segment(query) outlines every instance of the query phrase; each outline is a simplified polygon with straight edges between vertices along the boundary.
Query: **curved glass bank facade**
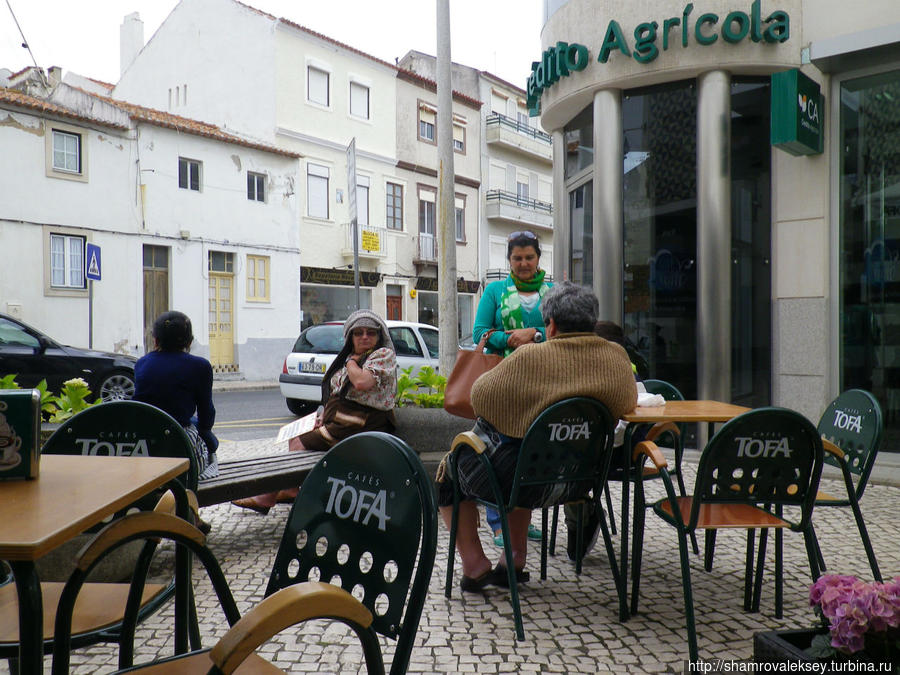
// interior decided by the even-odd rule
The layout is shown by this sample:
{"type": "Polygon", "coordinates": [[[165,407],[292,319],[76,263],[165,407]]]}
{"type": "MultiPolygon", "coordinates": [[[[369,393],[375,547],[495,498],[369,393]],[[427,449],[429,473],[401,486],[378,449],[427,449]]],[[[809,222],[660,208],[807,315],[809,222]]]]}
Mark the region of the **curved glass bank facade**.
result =
{"type": "Polygon", "coordinates": [[[833,0],[812,4],[798,0],[682,3],[660,0],[651,7],[621,1],[545,0],[541,52],[529,79],[529,107],[553,139],[555,196],[554,267],[558,275],[592,287],[600,298],[603,317],[620,322],[649,363],[650,376],[674,382],[687,397],[725,400],[749,406],[786,405],[817,419],[831,399],[849,387],[871,389],[885,408],[889,438],[900,433],[900,289],[900,171],[900,4],[880,0],[855,13],[833,0]],[[787,123],[796,123],[791,136],[783,139],[787,123]]]}

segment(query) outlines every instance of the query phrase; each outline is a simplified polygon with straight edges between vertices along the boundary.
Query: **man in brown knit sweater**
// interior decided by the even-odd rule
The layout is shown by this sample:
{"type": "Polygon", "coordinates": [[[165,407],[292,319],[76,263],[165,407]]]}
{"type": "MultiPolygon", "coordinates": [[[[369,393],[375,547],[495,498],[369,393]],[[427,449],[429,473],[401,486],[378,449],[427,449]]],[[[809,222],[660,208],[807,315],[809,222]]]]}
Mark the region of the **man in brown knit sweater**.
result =
{"type": "MultiPolygon", "coordinates": [[[[590,291],[569,282],[563,282],[550,289],[542,299],[541,308],[549,341],[520,347],[493,369],[479,378],[472,387],[471,397],[474,411],[490,428],[486,430],[498,443],[490,459],[505,493],[508,497],[521,440],[536,417],[554,402],[577,396],[593,397],[606,405],[615,420],[636,406],[637,392],[630,360],[623,347],[598,337],[593,331],[598,313],[598,300],[590,291]]],[[[476,502],[469,499],[460,503],[457,544],[463,567],[462,590],[477,591],[490,583],[506,585],[506,572],[500,564],[494,570],[484,553],[478,534],[479,517],[476,502]]],[[[474,451],[467,448],[460,451],[457,467],[463,496],[491,498],[490,489],[474,451]]],[[[508,515],[514,562],[520,582],[528,579],[524,569],[527,547],[527,532],[531,516],[531,505],[523,504],[508,515]]],[[[448,481],[440,484],[439,500],[441,514],[449,529],[452,513],[452,489],[448,481]]]]}

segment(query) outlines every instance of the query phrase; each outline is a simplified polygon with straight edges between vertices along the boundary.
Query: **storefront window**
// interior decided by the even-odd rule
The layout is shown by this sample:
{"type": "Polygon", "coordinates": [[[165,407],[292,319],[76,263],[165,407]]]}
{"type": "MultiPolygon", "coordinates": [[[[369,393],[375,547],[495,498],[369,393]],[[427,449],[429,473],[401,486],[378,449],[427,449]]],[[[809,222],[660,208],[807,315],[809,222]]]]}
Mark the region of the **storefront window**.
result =
{"type": "Polygon", "coordinates": [[[768,80],[736,79],[731,85],[731,182],[732,224],[732,402],[750,407],[761,407],[771,403],[771,270],[770,145],[769,140],[770,118],[770,89],[768,80]]]}
{"type": "Polygon", "coordinates": [[[438,327],[438,293],[427,291],[418,291],[418,322],[427,324],[438,327]]]}
{"type": "Polygon", "coordinates": [[[640,349],[648,362],[650,377],[670,381],[688,398],[697,398],[696,320],[697,316],[696,271],[697,230],[696,219],[696,94],[693,81],[627,92],[623,98],[624,161],[624,250],[625,272],[624,327],[626,334],[640,349]]]}
{"type": "Polygon", "coordinates": [[[457,295],[458,311],[458,338],[461,339],[472,334],[474,319],[473,311],[474,303],[474,295],[460,294],[457,295]]]}
{"type": "Polygon", "coordinates": [[[590,104],[566,125],[564,135],[566,150],[565,177],[569,178],[586,168],[592,166],[594,154],[593,141],[593,108],[590,104]]]}
{"type": "Polygon", "coordinates": [[[857,387],[871,391],[884,407],[887,426],[885,446],[892,447],[900,434],[900,261],[900,103],[900,69],[842,82],[840,90],[840,275],[841,282],[840,333],[842,353],[841,362],[841,390],[857,387]]]}
{"type": "Polygon", "coordinates": [[[585,183],[569,191],[569,218],[571,250],[571,256],[569,264],[569,279],[575,283],[589,287],[593,286],[593,238],[592,205],[592,182],[589,178],[585,183]]]}
{"type": "MultiPolygon", "coordinates": [[[[344,321],[356,308],[356,288],[339,286],[312,285],[302,284],[301,289],[301,306],[302,312],[301,329],[328,321],[344,321]]],[[[371,289],[360,289],[360,309],[371,309],[371,289]]]]}

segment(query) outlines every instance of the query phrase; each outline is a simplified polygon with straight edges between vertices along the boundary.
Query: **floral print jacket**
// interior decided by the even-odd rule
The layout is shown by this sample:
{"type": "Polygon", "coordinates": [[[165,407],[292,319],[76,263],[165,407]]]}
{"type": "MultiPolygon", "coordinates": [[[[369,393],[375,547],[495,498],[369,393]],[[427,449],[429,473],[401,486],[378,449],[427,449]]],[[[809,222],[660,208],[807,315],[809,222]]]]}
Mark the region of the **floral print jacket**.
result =
{"type": "MultiPolygon", "coordinates": [[[[382,347],[372,352],[363,364],[363,369],[369,371],[374,375],[376,382],[375,386],[367,391],[360,391],[351,386],[347,390],[345,399],[380,410],[390,410],[394,408],[397,384],[397,365],[395,352],[387,347],[382,347]]],[[[331,382],[331,395],[335,396],[341,390],[347,378],[346,364],[333,375],[331,382]]]]}

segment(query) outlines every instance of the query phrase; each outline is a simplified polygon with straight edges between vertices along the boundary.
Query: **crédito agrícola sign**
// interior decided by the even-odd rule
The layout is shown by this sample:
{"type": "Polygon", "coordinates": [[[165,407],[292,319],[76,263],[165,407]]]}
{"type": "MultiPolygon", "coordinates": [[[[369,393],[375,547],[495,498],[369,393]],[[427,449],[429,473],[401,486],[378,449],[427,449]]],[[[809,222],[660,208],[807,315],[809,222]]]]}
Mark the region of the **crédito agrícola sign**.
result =
{"type": "MultiPolygon", "coordinates": [[[[686,4],[680,16],[666,18],[661,22],[649,21],[638,24],[633,31],[633,40],[628,39],[617,20],[609,20],[596,60],[600,63],[607,63],[612,53],[617,51],[644,64],[654,61],[660,55],[660,50],[665,51],[679,43],[682,48],[687,48],[692,40],[703,47],[713,44],[721,38],[727,43],[736,44],[746,39],[756,42],[782,43],[790,38],[790,17],[786,11],[776,10],[763,19],[761,12],[761,0],[752,0],[749,13],[739,10],[731,11],[722,20],[716,12],[694,13],[694,3],[686,4]]],[[[571,73],[584,70],[591,61],[590,50],[583,44],[560,42],[543,52],[541,60],[532,63],[532,71],[527,81],[527,104],[531,117],[540,114],[540,98],[544,90],[571,73]]]]}

